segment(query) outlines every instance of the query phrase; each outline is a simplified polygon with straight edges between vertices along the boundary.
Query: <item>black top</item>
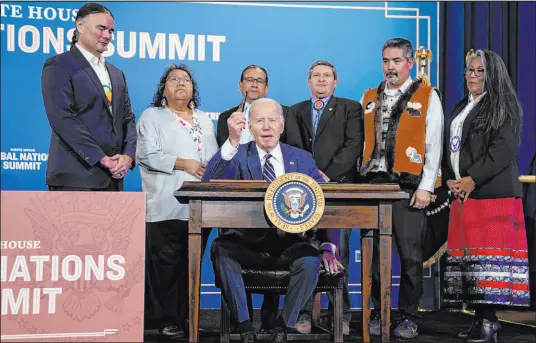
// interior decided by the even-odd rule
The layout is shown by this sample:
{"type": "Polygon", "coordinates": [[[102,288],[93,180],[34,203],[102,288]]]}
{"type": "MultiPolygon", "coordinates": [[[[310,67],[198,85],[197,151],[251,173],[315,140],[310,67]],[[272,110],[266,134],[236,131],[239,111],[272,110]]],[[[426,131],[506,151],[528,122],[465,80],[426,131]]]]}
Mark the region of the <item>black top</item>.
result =
{"type": "Polygon", "coordinates": [[[298,103],[290,107],[286,122],[286,126],[284,138],[287,144],[303,149],[313,154],[317,167],[322,171],[334,182],[353,183],[357,181],[357,164],[363,153],[364,138],[363,109],[359,102],[349,99],[332,96],[323,111],[318,124],[313,153],[312,120],[312,101],[308,100],[298,103]]]}
{"type": "MultiPolygon", "coordinates": [[[[474,120],[476,116],[475,106],[467,116],[463,124],[459,161],[460,177],[471,176],[476,184],[475,189],[470,194],[470,198],[479,199],[486,199],[516,197],[522,197],[521,185],[518,179],[519,174],[518,165],[518,150],[520,143],[519,135],[510,121],[506,121],[499,130],[486,132],[477,132],[474,128],[474,120]]],[[[450,137],[450,129],[452,121],[461,113],[468,103],[468,96],[454,106],[450,119],[445,128],[443,163],[443,180],[455,179],[454,172],[451,164],[450,137]]]]}

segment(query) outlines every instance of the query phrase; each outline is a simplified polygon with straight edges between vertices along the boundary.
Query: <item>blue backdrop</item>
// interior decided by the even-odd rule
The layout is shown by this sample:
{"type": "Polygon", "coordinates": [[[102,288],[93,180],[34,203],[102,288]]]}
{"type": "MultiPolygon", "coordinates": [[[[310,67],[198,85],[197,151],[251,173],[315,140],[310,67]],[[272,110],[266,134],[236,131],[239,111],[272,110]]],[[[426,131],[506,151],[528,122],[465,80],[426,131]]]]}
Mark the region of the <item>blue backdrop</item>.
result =
{"type": "MultiPolygon", "coordinates": [[[[316,60],[327,59],[335,65],[340,75],[336,95],[359,100],[365,89],[377,86],[381,79],[381,45],[391,37],[406,37],[417,47],[422,46],[433,51],[434,59],[428,69],[433,84],[438,85],[438,52],[439,4],[435,2],[339,3],[185,3],[103,2],[114,14],[116,31],[113,42],[105,56],[125,73],[134,110],[138,117],[152,100],[159,79],[167,64],[183,62],[192,68],[199,85],[202,111],[210,112],[215,124],[219,113],[239,103],[238,80],[243,67],[252,63],[264,66],[269,74],[269,96],[288,106],[308,98],[307,75],[309,66],[316,60]]],[[[45,190],[45,174],[50,132],[42,101],[40,83],[42,65],[48,57],[66,50],[70,44],[76,11],[81,3],[55,2],[18,3],[2,2],[1,7],[1,155],[2,171],[1,189],[6,190],[45,190]]],[[[361,308],[359,264],[360,260],[359,235],[356,231],[352,237],[350,288],[352,295],[352,307],[361,308]]],[[[214,287],[214,278],[210,261],[206,257],[203,261],[202,290],[202,307],[219,308],[219,290],[214,287]]],[[[125,191],[141,191],[141,179],[137,168],[126,177],[125,191]]],[[[399,261],[394,260],[393,273],[393,303],[396,307],[399,261]]]]}

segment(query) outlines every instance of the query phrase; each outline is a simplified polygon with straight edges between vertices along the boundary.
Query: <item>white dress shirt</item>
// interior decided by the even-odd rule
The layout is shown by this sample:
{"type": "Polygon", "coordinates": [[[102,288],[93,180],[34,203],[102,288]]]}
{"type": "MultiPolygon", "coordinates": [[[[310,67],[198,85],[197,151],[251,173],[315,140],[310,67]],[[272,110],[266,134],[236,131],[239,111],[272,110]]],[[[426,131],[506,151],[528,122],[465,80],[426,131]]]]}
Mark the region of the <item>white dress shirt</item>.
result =
{"type": "MultiPolygon", "coordinates": [[[[441,102],[437,94],[434,90],[430,96],[426,118],[425,131],[425,158],[421,181],[418,188],[426,191],[433,192],[435,187],[435,183],[439,173],[442,153],[442,140],[444,120],[443,110],[441,102]]],[[[388,114],[400,97],[412,85],[413,79],[409,78],[399,89],[390,89],[386,86],[384,92],[386,96],[383,104],[388,106],[388,114]]],[[[387,172],[385,157],[380,159],[380,164],[377,170],[387,172]]],[[[363,106],[363,96],[360,101],[363,106]]]]}
{"type": "Polygon", "coordinates": [[[112,86],[110,78],[105,64],[105,60],[103,56],[99,58],[91,53],[85,49],[80,45],[76,42],[76,46],[89,63],[101,82],[109,104],[110,110],[111,112],[112,92],[112,86]]]}
{"type": "MultiPolygon", "coordinates": [[[[269,153],[273,156],[270,160],[273,166],[277,178],[278,177],[285,174],[285,170],[283,158],[280,143],[269,153]]],[[[228,139],[224,144],[221,149],[221,154],[223,159],[229,161],[235,156],[238,150],[238,147],[233,147],[230,143],[228,139]]],[[[261,165],[261,170],[263,170],[266,159],[267,152],[262,149],[256,144],[257,149],[261,165]]]]}
{"type": "Polygon", "coordinates": [[[467,116],[474,107],[482,97],[486,93],[484,92],[476,101],[471,93],[469,96],[469,100],[468,103],[464,109],[452,122],[450,128],[449,149],[451,149],[451,153],[450,157],[451,163],[456,179],[460,179],[461,177],[459,171],[459,155],[461,148],[462,135],[464,122],[467,116]],[[453,151],[453,145],[457,145],[459,143],[457,151],[453,151]],[[456,137],[455,141],[452,140],[456,137]]]}

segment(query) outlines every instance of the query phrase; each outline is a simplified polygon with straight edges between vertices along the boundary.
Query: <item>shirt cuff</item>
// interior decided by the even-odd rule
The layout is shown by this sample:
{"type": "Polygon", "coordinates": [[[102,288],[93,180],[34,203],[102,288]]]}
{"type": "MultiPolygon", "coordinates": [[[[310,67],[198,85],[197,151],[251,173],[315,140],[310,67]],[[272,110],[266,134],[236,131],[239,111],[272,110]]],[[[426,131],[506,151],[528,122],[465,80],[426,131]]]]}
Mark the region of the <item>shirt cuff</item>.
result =
{"type": "Polygon", "coordinates": [[[334,255],[336,252],[336,247],[334,244],[327,242],[321,244],[319,249],[321,252],[326,251],[332,252],[334,255]]]}
{"type": "Polygon", "coordinates": [[[435,180],[423,177],[418,187],[418,189],[424,190],[433,193],[433,192],[435,188],[435,180]]]}
{"type": "Polygon", "coordinates": [[[233,147],[229,139],[227,139],[221,148],[221,153],[222,159],[228,161],[232,160],[238,151],[238,147],[233,147]]]}

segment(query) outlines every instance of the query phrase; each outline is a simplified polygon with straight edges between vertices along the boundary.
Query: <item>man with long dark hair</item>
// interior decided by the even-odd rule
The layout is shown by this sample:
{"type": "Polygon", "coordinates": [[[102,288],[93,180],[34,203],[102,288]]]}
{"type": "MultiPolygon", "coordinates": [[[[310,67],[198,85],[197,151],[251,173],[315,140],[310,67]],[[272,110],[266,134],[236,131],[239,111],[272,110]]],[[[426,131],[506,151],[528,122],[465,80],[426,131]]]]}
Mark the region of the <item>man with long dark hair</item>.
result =
{"type": "Polygon", "coordinates": [[[102,55],[106,50],[114,31],[114,18],[109,9],[97,3],[87,3],[80,8],[76,17],[76,26],[70,50],[46,60],[42,74],[42,93],[46,112],[52,131],[46,177],[46,182],[51,191],[120,191],[123,187],[123,180],[129,168],[133,168],[137,137],[134,111],[132,111],[125,77],[122,71],[103,59],[102,55]]]}

